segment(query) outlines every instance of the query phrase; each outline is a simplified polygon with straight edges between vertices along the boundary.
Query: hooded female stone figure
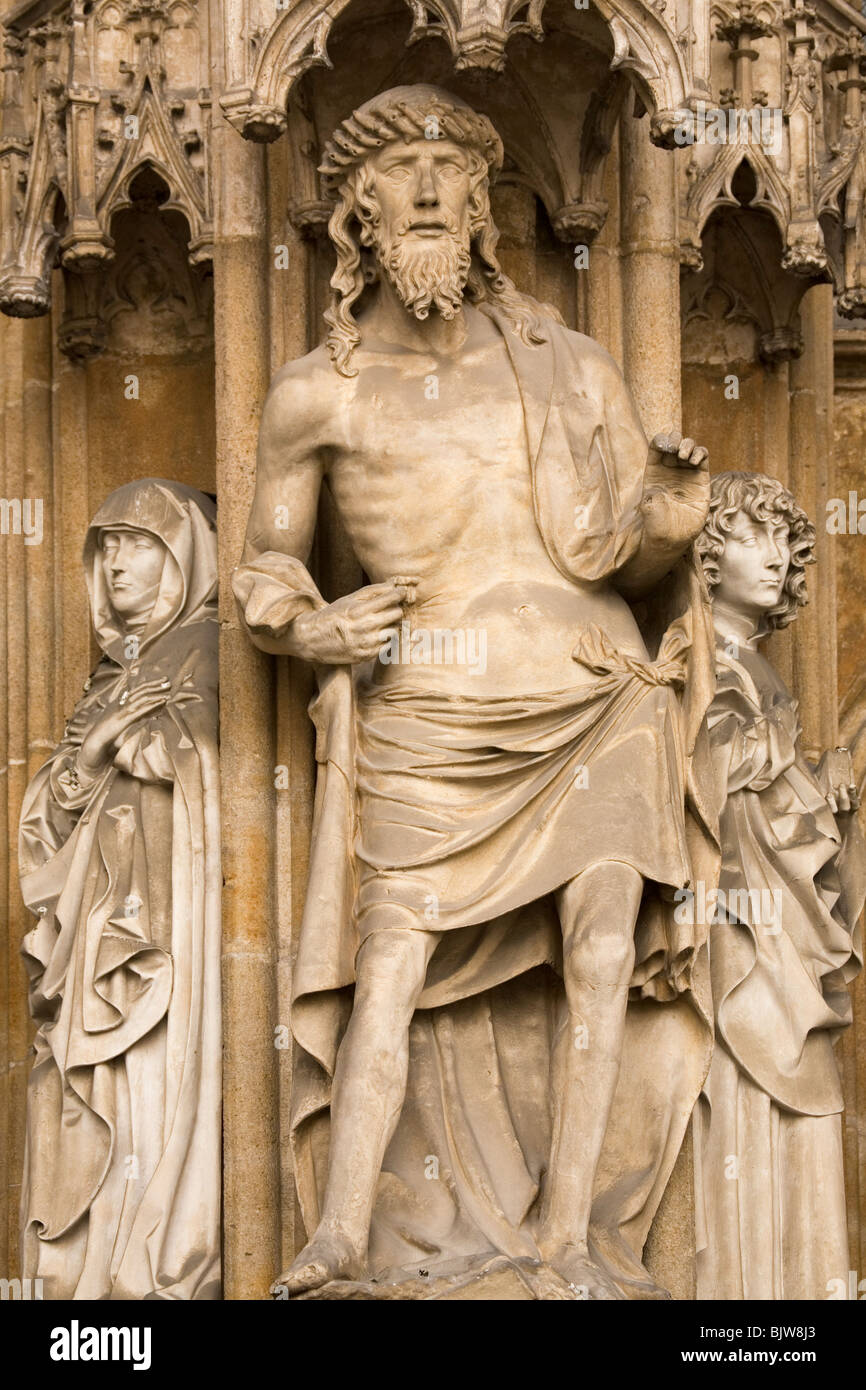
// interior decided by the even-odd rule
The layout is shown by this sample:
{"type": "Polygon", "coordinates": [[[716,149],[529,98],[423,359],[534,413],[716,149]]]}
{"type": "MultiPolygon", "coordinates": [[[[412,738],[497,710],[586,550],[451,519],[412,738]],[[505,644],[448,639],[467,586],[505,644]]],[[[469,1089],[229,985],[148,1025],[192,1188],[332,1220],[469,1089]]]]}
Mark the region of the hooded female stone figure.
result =
{"type": "Polygon", "coordinates": [[[28,1093],[27,1141],[22,1201],[24,1275],[41,1278],[46,1299],[218,1298],[220,1189],[219,800],[217,744],[217,578],[214,506],[204,495],[180,484],[150,478],[118,489],[101,505],[87,533],[83,556],[94,628],[103,653],[57,749],[27,789],[20,826],[21,883],[25,901],[39,920],[22,945],[30,977],[31,1010],[38,1027],[28,1093]]]}

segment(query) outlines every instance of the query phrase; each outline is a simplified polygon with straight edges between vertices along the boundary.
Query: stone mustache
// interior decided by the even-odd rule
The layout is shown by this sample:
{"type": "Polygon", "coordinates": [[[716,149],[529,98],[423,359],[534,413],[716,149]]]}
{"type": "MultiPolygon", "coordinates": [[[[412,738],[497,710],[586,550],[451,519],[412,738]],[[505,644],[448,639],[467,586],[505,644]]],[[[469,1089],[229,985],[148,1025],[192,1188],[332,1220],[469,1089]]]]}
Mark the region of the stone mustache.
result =
{"type": "Polygon", "coordinates": [[[705,716],[714,688],[712,621],[693,545],[707,517],[707,451],[674,434],[647,441],[619,368],[597,343],[565,327],[556,312],[525,295],[500,270],[488,193],[504,154],[490,121],[444,90],[417,85],[382,93],[345,120],[326,147],[322,168],[336,257],[326,343],[276,373],[263,413],[254,503],[234,590],[250,638],[265,651],[296,656],[315,665],[318,780],[310,875],[293,982],[293,1135],[296,1181],[309,1243],[274,1286],[275,1297],[448,1297],[621,1298],[665,1297],[642,1264],[643,1247],[709,1063],[712,1029],[703,923],[677,921],[675,893],[698,880],[715,883],[719,856],[705,716]],[[369,585],[327,604],[307,570],[321,485],[328,486],[369,585]],[[436,661],[419,633],[484,633],[484,662],[436,661]]]}

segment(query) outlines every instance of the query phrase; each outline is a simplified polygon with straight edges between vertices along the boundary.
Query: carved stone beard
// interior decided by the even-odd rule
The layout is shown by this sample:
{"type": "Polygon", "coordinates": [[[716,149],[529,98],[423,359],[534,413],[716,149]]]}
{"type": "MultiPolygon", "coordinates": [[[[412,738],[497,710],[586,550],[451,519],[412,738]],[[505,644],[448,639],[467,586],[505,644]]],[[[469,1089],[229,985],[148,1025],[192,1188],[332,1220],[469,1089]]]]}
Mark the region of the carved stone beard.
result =
{"type": "Polygon", "coordinates": [[[373,228],[372,237],[378,261],[405,307],[420,320],[427,319],[431,305],[447,320],[453,319],[461,306],[465,287],[471,266],[470,240],[468,232],[461,235],[456,226],[450,226],[436,238],[428,241],[406,241],[408,225],[399,227],[396,238],[389,238],[379,225],[373,228]]]}

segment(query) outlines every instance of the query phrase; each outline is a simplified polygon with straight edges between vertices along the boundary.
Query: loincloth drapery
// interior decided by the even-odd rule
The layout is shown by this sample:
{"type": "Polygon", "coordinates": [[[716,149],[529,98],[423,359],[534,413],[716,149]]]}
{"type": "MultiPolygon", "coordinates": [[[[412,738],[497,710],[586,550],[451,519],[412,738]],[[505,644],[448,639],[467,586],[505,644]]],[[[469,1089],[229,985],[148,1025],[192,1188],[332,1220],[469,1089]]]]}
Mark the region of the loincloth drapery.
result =
{"type": "Polygon", "coordinates": [[[715,882],[716,848],[696,808],[691,739],[672,689],[680,683],[691,648],[690,621],[672,623],[652,664],[617,653],[599,630],[588,630],[574,654],[597,678],[588,685],[543,695],[453,701],[412,687],[356,687],[343,669],[327,671],[311,711],[316,725],[319,774],[309,887],[294,974],[292,1027],[298,1046],[292,1097],[292,1143],[298,1189],[308,1232],[320,1219],[329,1161],[332,1076],[351,1009],[359,935],[392,923],[441,932],[411,1024],[407,1093],[380,1174],[370,1234],[370,1267],[377,1278],[398,1281],[491,1251],[538,1259],[534,1235],[551,1140],[550,1098],[558,1089],[553,1042],[562,1024],[565,999],[559,969],[562,934],[550,891],[603,853],[629,852],[649,881],[635,929],[635,957],[617,1087],[596,1179],[592,1221],[593,1247],[622,1285],[647,1279],[639,1258],[710,1060],[704,923],[679,921],[664,887],[696,878],[715,882]]]}
{"type": "MultiPolygon", "coordinates": [[[[400,1281],[415,1262],[433,1270],[481,1249],[535,1259],[539,1201],[551,1143],[550,1097],[558,1088],[553,1041],[562,1025],[561,928],[549,894],[590,864],[607,859],[630,863],[651,883],[678,888],[690,880],[679,703],[673,690],[683,668],[677,655],[650,664],[622,656],[595,630],[577,649],[599,679],[571,689],[516,697],[452,698],[407,685],[358,691],[355,762],[359,938],[396,926],[441,932],[410,1031],[409,1083],[401,1117],[383,1164],[370,1238],[370,1264],[385,1281],[400,1281]],[[439,1182],[426,1182],[430,1155],[437,1157],[439,1182]]],[[[649,891],[636,926],[636,962],[623,1046],[623,1067],[593,1205],[592,1247],[622,1282],[646,1277],[632,1251],[644,1244],[646,1211],[654,1210],[659,1153],[671,1164],[691,1102],[682,1095],[685,1056],[704,1074],[704,1033],[691,1005],[683,998],[662,1008],[641,998],[648,981],[674,978],[680,951],[689,956],[697,943],[665,932],[658,897],[649,891]]]]}
{"type": "Polygon", "coordinates": [[[441,932],[488,922],[550,893],[595,862],[609,860],[631,864],[647,880],[677,888],[688,881],[678,703],[663,668],[620,658],[596,682],[550,693],[478,698],[452,697],[415,686],[369,687],[359,693],[356,762],[359,818],[355,849],[359,871],[358,924],[361,941],[373,931],[399,926],[441,932]]]}

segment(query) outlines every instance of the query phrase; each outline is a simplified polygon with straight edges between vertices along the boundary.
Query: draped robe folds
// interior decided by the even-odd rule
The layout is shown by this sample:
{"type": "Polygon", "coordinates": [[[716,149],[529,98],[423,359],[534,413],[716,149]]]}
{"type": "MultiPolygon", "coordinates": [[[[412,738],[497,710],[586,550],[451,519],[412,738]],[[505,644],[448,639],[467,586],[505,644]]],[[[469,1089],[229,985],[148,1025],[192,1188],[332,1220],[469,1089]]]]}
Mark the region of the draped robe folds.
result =
{"type": "Polygon", "coordinates": [[[843,1099],[833,1045],[852,1016],[847,984],[859,971],[862,952],[858,922],[866,887],[863,841],[855,818],[843,845],[837,821],[798,745],[797,705],[762,654],[745,650],[735,659],[718,640],[718,691],[708,716],[714,759],[725,802],[721,817],[720,919],[710,930],[711,977],[716,1020],[716,1044],[712,1064],[695,1116],[695,1165],[698,1230],[697,1297],[709,1299],[824,1299],[840,1288],[847,1292],[848,1252],[841,1119],[843,1099]]]}
{"type": "Polygon", "coordinates": [[[96,632],[104,653],[74,712],[88,724],[103,706],[148,680],[167,679],[171,687],[167,704],[127,730],[111,763],[91,782],[75,766],[80,737],[66,737],[28,787],[21,818],[20,851],[23,896],[39,920],[22,945],[31,981],[31,1008],[38,1027],[28,1093],[27,1146],[22,1201],[24,1275],[42,1278],[45,1298],[198,1299],[219,1297],[221,1039],[219,976],[220,930],[219,796],[217,738],[216,540],[210,499],[179,484],[148,480],[121,488],[103,504],[88,532],[84,558],[96,632]],[[134,656],[108,600],[98,545],[99,529],[137,529],[159,538],[167,549],[158,595],[134,656]]]}
{"type": "MultiPolygon", "coordinates": [[[[317,1225],[327,1172],[330,1094],[337,1051],[350,1014],[356,954],[372,896],[374,917],[382,898],[382,871],[409,913],[401,923],[443,931],[411,1026],[409,1079],[405,1102],[380,1175],[370,1237],[370,1272],[392,1283],[472,1270],[486,1255],[539,1259],[535,1236],[542,1177],[549,1161],[555,1036],[563,1024],[561,934],[551,892],[574,871],[548,856],[538,875],[525,867],[534,854],[543,860],[558,816],[561,845],[564,805],[574,806],[574,766],[588,762],[587,821],[575,831],[574,862],[593,861],[592,805],[603,854],[640,861],[641,832],[637,820],[619,857],[605,815],[627,821],[629,770],[620,760],[621,787],[604,808],[592,796],[612,777],[595,773],[630,720],[637,736],[628,756],[649,761],[631,785],[668,789],[651,806],[656,819],[670,824],[669,882],[648,882],[636,934],[636,954],[619,1082],[597,1176],[592,1228],[593,1248],[625,1290],[647,1280],[641,1254],[708,1065],[711,1040],[704,927],[699,922],[684,929],[674,919],[673,889],[685,880],[714,883],[718,863],[704,714],[712,694],[712,632],[703,584],[689,554],[648,599],[646,639],[656,661],[626,659],[597,628],[563,634],[599,679],[566,692],[485,700],[432,697],[407,673],[407,688],[377,692],[347,667],[318,667],[319,690],[311,705],[318,769],[309,879],[292,988],[292,1030],[296,1041],[291,1122],[296,1179],[307,1232],[317,1225]],[[433,919],[426,911],[433,863],[445,886],[433,919]],[[497,867],[485,883],[473,869],[473,840],[497,867]],[[404,807],[389,847],[387,799],[404,807]],[[473,881],[472,903],[446,886],[473,881]],[[503,810],[499,840],[496,813],[485,803],[485,774],[492,804],[503,810]],[[461,778],[469,804],[461,826],[461,778]],[[418,834],[418,863],[406,850],[418,834]],[[385,810],[376,825],[376,796],[385,810]]],[[[491,313],[505,339],[522,397],[536,521],[552,560],[565,576],[580,580],[610,580],[638,549],[647,443],[619,370],[598,345],[549,321],[541,346],[525,347],[501,316],[491,313]]],[[[279,637],[298,614],[325,603],[299,559],[269,551],[235,572],[233,586],[249,631],[279,637]]],[[[658,826],[646,826],[646,866],[659,856],[658,826]]]]}

